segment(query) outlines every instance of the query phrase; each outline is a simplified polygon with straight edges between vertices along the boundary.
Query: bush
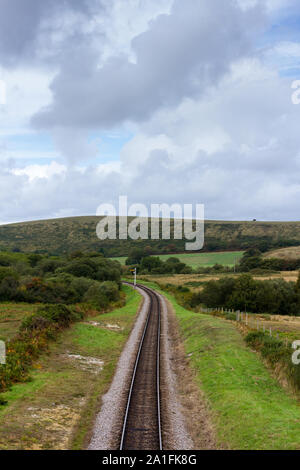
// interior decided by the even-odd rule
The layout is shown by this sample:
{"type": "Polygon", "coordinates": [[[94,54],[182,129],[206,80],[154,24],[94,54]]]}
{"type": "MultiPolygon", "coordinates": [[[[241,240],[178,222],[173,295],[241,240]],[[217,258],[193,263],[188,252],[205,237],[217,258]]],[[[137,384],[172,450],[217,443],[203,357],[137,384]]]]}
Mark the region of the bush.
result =
{"type": "Polygon", "coordinates": [[[17,300],[18,298],[18,291],[19,283],[16,279],[16,278],[11,276],[3,279],[0,283],[0,300],[2,301],[6,301],[17,300]]]}
{"type": "Polygon", "coordinates": [[[225,317],[228,321],[229,320],[235,321],[236,319],[236,314],[232,313],[225,313],[225,317]]]}
{"type": "Polygon", "coordinates": [[[118,287],[116,283],[111,281],[106,281],[102,283],[101,282],[100,287],[103,291],[110,302],[115,302],[119,300],[120,298],[120,293],[118,287]]]}
{"type": "Polygon", "coordinates": [[[6,278],[13,278],[17,280],[19,276],[18,277],[18,273],[15,270],[10,267],[6,267],[0,266],[0,282],[6,278]]]}
{"type": "Polygon", "coordinates": [[[107,308],[110,302],[118,301],[120,298],[120,294],[117,283],[107,281],[102,283],[94,283],[89,289],[85,295],[83,300],[91,305],[96,308],[101,310],[102,309],[107,308]]]}
{"type": "Polygon", "coordinates": [[[74,276],[79,277],[85,277],[94,279],[95,277],[95,268],[81,259],[80,260],[76,260],[70,263],[69,264],[65,269],[65,271],[74,276]]]}
{"type": "Polygon", "coordinates": [[[36,314],[32,314],[34,315],[31,315],[25,319],[23,321],[20,328],[20,331],[29,330],[31,331],[36,330],[42,330],[48,328],[51,324],[51,323],[50,319],[48,319],[42,316],[36,314]]]}
{"type": "Polygon", "coordinates": [[[83,301],[87,303],[97,309],[103,309],[107,307],[109,303],[109,301],[104,292],[100,287],[100,285],[96,285],[91,286],[88,291],[85,295],[83,299],[83,301]]]}
{"type": "Polygon", "coordinates": [[[0,266],[5,267],[7,267],[11,265],[11,261],[9,257],[5,255],[0,255],[0,266]]]}
{"type": "Polygon", "coordinates": [[[247,343],[249,346],[255,348],[253,349],[257,349],[260,344],[262,344],[264,339],[266,335],[261,331],[253,331],[255,332],[250,332],[246,337],[245,339],[247,343]]]}
{"type": "Polygon", "coordinates": [[[52,324],[56,324],[64,327],[69,325],[72,319],[72,312],[64,305],[60,304],[58,305],[46,305],[39,308],[36,313],[24,319],[20,327],[20,331],[28,330],[29,331],[46,329],[52,324]]]}
{"type": "Polygon", "coordinates": [[[300,313],[300,291],[297,291],[295,283],[287,282],[282,279],[269,280],[263,281],[253,279],[250,274],[244,274],[236,278],[223,278],[216,281],[210,281],[205,284],[198,303],[202,303],[211,308],[223,307],[227,309],[242,310],[246,309],[256,313],[265,313],[287,315],[296,315],[300,313]]]}
{"type": "Polygon", "coordinates": [[[84,277],[80,277],[78,278],[73,278],[70,284],[70,288],[76,292],[77,296],[77,300],[78,302],[82,300],[84,296],[92,285],[96,282],[92,280],[84,277]]]}
{"type": "Polygon", "coordinates": [[[55,305],[45,305],[39,308],[36,315],[44,318],[50,321],[58,324],[64,327],[68,326],[73,319],[74,321],[74,316],[72,310],[67,307],[66,305],[62,304],[55,305]]]}
{"type": "Polygon", "coordinates": [[[21,288],[22,298],[23,301],[32,303],[36,302],[45,303],[72,303],[76,301],[76,295],[75,291],[54,279],[52,281],[39,278],[28,278],[23,284],[21,288]]]}
{"type": "Polygon", "coordinates": [[[37,267],[40,271],[42,274],[53,273],[59,268],[63,266],[63,264],[61,261],[53,259],[42,259],[39,263],[38,261],[37,267]]]}

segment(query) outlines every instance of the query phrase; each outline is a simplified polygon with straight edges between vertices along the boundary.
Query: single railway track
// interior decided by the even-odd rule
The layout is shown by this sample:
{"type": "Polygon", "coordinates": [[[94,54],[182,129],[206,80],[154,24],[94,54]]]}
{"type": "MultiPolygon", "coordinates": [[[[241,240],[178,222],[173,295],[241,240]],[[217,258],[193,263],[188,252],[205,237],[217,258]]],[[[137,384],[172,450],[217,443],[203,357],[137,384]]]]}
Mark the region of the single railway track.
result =
{"type": "Polygon", "coordinates": [[[134,367],[131,382],[123,424],[121,440],[120,446],[120,450],[163,450],[161,425],[160,392],[160,310],[161,307],[159,297],[153,290],[141,285],[137,286],[145,292],[146,292],[150,299],[148,315],[140,342],[134,367]]]}

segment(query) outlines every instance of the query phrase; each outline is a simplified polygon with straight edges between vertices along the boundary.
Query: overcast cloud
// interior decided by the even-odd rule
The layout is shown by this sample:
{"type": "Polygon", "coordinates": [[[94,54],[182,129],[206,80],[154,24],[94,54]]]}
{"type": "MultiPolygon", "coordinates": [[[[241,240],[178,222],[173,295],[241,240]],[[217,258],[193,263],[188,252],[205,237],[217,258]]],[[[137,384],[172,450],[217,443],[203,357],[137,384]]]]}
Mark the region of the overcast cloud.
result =
{"type": "Polygon", "coordinates": [[[0,107],[0,198],[0,223],[61,216],[94,214],[101,203],[116,201],[119,195],[128,195],[129,201],[150,204],[155,202],[204,203],[207,218],[230,219],[299,220],[297,207],[300,194],[300,107],[291,103],[291,82],[300,78],[300,35],[295,24],[300,24],[300,9],[296,1],[266,0],[125,0],[0,0],[0,76],[7,84],[7,104],[0,107]]]}

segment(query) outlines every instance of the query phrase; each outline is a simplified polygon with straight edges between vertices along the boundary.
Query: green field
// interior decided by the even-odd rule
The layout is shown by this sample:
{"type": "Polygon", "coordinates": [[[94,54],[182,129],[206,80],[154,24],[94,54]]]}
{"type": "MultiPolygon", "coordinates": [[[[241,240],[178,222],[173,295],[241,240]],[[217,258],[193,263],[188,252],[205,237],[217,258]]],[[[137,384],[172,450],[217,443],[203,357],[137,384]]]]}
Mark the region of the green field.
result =
{"type": "MultiPolygon", "coordinates": [[[[244,252],[240,251],[234,252],[224,252],[202,253],[194,253],[169,255],[159,255],[159,258],[164,261],[171,257],[176,257],[182,262],[194,269],[198,267],[211,267],[217,264],[233,267],[235,262],[237,263],[243,255],[244,252]]],[[[126,257],[119,257],[117,258],[111,258],[118,261],[123,265],[125,265],[126,257]]]]}

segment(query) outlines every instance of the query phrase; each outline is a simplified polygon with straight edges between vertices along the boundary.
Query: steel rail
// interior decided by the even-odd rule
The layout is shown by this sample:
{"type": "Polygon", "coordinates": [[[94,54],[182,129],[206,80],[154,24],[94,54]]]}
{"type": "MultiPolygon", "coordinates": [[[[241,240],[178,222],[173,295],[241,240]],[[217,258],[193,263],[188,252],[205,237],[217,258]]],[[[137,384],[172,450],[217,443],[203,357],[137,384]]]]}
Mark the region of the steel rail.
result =
{"type": "MultiPolygon", "coordinates": [[[[154,309],[154,298],[157,302],[157,307],[158,323],[156,341],[157,339],[156,352],[156,370],[152,372],[156,374],[156,391],[157,413],[157,430],[158,434],[159,450],[163,450],[162,432],[161,425],[161,410],[160,387],[160,347],[161,325],[160,299],[157,293],[151,289],[142,285],[137,285],[137,287],[146,292],[150,300],[148,313],[138,349],[132,376],[123,423],[120,445],[120,450],[124,450],[124,443],[127,432],[128,416],[131,405],[134,385],[136,380],[137,370],[140,364],[141,354],[143,349],[145,337],[146,336],[151,316],[154,309]]],[[[150,450],[156,450],[155,448],[150,450]]]]}

